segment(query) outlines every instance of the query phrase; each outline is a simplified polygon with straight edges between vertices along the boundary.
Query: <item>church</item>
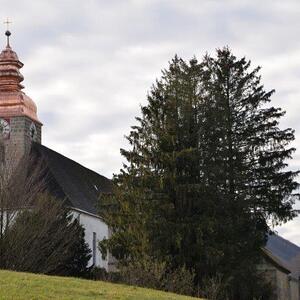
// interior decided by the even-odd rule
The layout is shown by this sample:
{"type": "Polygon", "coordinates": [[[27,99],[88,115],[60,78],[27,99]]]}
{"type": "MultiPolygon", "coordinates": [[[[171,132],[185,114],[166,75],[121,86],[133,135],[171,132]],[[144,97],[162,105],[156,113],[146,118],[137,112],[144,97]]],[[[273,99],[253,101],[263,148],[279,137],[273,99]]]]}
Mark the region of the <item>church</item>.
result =
{"type": "MultiPolygon", "coordinates": [[[[18,158],[31,151],[44,162],[49,178],[47,182],[47,190],[58,199],[66,200],[73,214],[85,228],[85,238],[93,254],[88,264],[103,268],[109,271],[114,269],[114,260],[109,254],[103,259],[97,246],[99,241],[110,236],[109,228],[97,212],[97,203],[102,193],[110,193],[112,189],[112,182],[108,179],[47,147],[42,144],[42,122],[38,119],[36,103],[22,91],[24,87],[21,83],[24,79],[19,70],[24,66],[10,45],[10,32],[6,30],[7,43],[5,48],[0,55],[0,136],[4,143],[5,152],[16,152],[18,158]]],[[[300,247],[276,235],[269,237],[268,243],[262,251],[263,255],[262,263],[257,267],[266,274],[276,289],[276,300],[300,300],[300,247]]]]}
{"type": "Polygon", "coordinates": [[[109,235],[109,231],[108,227],[97,213],[97,203],[101,193],[109,193],[112,188],[112,184],[110,180],[90,170],[70,159],[42,145],[42,123],[38,118],[36,105],[32,99],[23,92],[24,86],[21,84],[24,79],[19,70],[24,66],[10,45],[10,32],[6,30],[7,45],[0,55],[0,136],[4,145],[4,153],[14,153],[14,157],[19,158],[31,151],[36,156],[43,160],[44,166],[47,173],[47,185],[46,189],[55,197],[66,201],[73,214],[85,228],[85,239],[92,251],[92,255],[89,264],[110,270],[109,256],[104,261],[98,248],[98,242],[109,235]]]}

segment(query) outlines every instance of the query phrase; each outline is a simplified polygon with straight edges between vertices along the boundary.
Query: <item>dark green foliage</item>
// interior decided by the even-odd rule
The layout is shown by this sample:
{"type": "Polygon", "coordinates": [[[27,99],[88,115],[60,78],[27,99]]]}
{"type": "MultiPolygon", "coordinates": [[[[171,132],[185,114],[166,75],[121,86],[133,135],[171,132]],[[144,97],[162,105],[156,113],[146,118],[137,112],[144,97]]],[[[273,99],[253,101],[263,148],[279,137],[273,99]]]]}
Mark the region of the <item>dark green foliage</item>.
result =
{"type": "Polygon", "coordinates": [[[194,57],[188,64],[176,56],[171,62],[168,70],[163,71],[163,76],[152,88],[148,96],[148,104],[141,108],[142,114],[127,138],[131,146],[131,150],[120,150],[128,163],[115,179],[116,187],[115,193],[102,199],[101,210],[113,232],[111,238],[102,243],[101,247],[108,249],[123,263],[138,260],[145,254],[163,261],[171,268],[185,267],[196,272],[196,283],[200,285],[204,278],[214,277],[218,273],[230,279],[227,289],[234,299],[248,299],[254,295],[242,295],[234,283],[239,277],[241,286],[247,278],[255,278],[255,266],[270,229],[270,224],[278,224],[291,219],[296,215],[291,206],[299,195],[292,192],[299,186],[294,179],[299,173],[285,170],[287,163],[295,149],[288,146],[295,137],[292,129],[281,130],[278,126],[279,119],[285,114],[280,109],[268,106],[273,91],[265,91],[260,81],[259,68],[251,69],[249,60],[237,59],[227,48],[217,51],[217,58],[205,56],[200,64],[194,57]]]}
{"type": "Polygon", "coordinates": [[[89,273],[87,279],[95,280],[112,282],[117,283],[121,283],[122,281],[121,282],[120,272],[117,271],[113,272],[109,272],[104,268],[98,267],[95,267],[91,268],[89,273]]]}
{"type": "Polygon", "coordinates": [[[223,299],[221,300],[238,299],[256,299],[267,300],[274,299],[274,295],[276,294],[276,287],[272,286],[270,282],[267,281],[264,273],[254,272],[243,272],[243,270],[240,270],[240,274],[236,274],[236,276],[226,277],[217,272],[215,276],[205,277],[202,281],[201,286],[199,289],[198,295],[210,300],[216,300],[223,299]],[[234,286],[234,289],[230,288],[230,287],[234,286]]]}
{"type": "Polygon", "coordinates": [[[5,265],[0,267],[13,270],[56,275],[79,276],[84,276],[87,272],[87,264],[91,256],[90,251],[84,239],[84,230],[77,220],[73,218],[69,210],[59,200],[55,199],[48,195],[44,194],[38,196],[34,206],[29,210],[20,211],[16,218],[7,231],[5,238],[6,251],[4,251],[4,259],[5,265]]]}
{"type": "Polygon", "coordinates": [[[150,288],[163,290],[180,294],[185,294],[190,295],[194,293],[194,280],[195,274],[185,268],[185,266],[172,270],[168,268],[165,262],[161,262],[149,257],[145,257],[137,261],[131,262],[126,265],[122,265],[120,268],[120,278],[121,282],[132,285],[146,287],[150,288]]]}

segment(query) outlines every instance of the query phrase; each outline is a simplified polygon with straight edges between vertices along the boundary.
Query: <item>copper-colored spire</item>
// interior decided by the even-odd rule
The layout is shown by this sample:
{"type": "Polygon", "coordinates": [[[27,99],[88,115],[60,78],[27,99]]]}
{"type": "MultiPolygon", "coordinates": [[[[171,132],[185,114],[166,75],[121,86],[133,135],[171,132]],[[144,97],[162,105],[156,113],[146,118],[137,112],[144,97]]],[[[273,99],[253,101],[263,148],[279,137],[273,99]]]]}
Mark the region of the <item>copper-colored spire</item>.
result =
{"type": "Polygon", "coordinates": [[[20,83],[25,79],[20,72],[20,70],[23,66],[23,63],[19,61],[17,54],[12,49],[10,45],[10,40],[9,40],[11,33],[7,30],[5,34],[7,38],[7,43],[6,47],[0,54],[0,117],[24,116],[25,115],[29,117],[34,120],[39,122],[37,115],[37,109],[35,103],[21,90],[25,87],[20,83]]]}
{"type": "Polygon", "coordinates": [[[7,44],[5,49],[1,52],[0,57],[0,91],[17,91],[25,88],[20,84],[24,79],[22,75],[19,70],[24,66],[19,60],[17,55],[11,48],[9,42],[9,36],[12,34],[8,31],[6,31],[7,40],[7,44]]]}

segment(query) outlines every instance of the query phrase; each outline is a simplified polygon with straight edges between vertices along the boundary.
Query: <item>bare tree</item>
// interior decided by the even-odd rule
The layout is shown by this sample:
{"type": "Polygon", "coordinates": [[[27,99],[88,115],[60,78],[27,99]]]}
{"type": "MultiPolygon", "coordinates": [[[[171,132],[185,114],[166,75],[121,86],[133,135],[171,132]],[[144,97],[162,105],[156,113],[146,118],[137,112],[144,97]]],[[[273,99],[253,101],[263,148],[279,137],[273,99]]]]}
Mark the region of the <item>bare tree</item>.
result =
{"type": "Polygon", "coordinates": [[[72,213],[70,209],[61,200],[57,199],[46,193],[42,193],[37,196],[34,205],[31,209],[22,211],[8,229],[6,237],[6,250],[3,257],[5,262],[4,268],[12,270],[57,275],[84,276],[88,271],[87,264],[91,257],[89,248],[84,238],[84,230],[72,213]]]}
{"type": "Polygon", "coordinates": [[[20,212],[25,209],[29,209],[33,204],[34,200],[38,194],[45,190],[45,184],[46,172],[41,159],[39,160],[28,152],[21,157],[20,157],[16,150],[8,152],[5,146],[5,142],[0,136],[0,266],[3,265],[1,252],[2,253],[7,244],[6,241],[7,232],[13,221],[20,212]]]}

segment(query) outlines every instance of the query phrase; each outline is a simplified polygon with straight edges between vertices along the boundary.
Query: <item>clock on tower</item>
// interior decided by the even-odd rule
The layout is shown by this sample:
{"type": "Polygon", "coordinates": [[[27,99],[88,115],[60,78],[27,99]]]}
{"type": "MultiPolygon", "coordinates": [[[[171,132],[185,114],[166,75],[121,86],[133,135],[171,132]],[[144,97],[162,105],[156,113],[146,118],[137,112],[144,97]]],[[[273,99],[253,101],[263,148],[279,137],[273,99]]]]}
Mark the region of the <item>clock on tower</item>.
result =
{"type": "Polygon", "coordinates": [[[29,97],[22,91],[24,87],[21,83],[24,79],[19,70],[23,67],[23,63],[19,61],[17,54],[12,49],[10,45],[10,32],[6,30],[5,34],[7,39],[6,47],[0,54],[0,139],[2,140],[7,151],[13,151],[21,156],[30,150],[32,142],[41,143],[41,129],[42,125],[37,116],[37,107],[30,97],[29,97]]]}
{"type": "Polygon", "coordinates": [[[9,138],[10,136],[10,127],[9,120],[8,120],[1,118],[0,119],[0,135],[1,139],[3,139],[4,140],[9,138]]]}

